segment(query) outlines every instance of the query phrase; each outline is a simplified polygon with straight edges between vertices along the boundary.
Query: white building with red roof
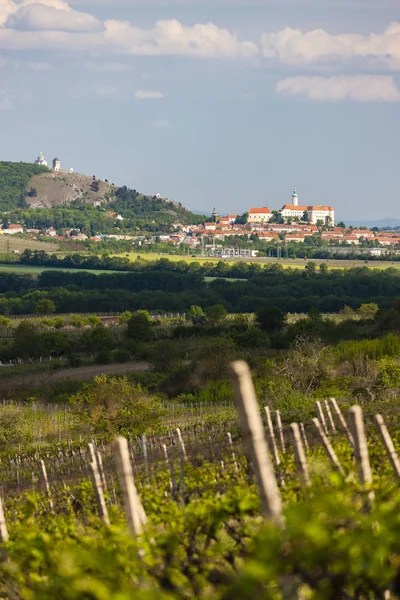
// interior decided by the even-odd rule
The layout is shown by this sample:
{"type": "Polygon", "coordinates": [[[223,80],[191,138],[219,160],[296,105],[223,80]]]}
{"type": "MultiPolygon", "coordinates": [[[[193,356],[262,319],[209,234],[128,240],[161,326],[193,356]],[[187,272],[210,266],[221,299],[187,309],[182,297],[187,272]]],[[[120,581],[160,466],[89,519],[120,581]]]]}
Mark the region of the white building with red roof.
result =
{"type": "Polygon", "coordinates": [[[269,221],[272,216],[272,214],[269,208],[265,207],[261,208],[252,208],[249,210],[248,217],[248,223],[265,223],[269,221]]]}

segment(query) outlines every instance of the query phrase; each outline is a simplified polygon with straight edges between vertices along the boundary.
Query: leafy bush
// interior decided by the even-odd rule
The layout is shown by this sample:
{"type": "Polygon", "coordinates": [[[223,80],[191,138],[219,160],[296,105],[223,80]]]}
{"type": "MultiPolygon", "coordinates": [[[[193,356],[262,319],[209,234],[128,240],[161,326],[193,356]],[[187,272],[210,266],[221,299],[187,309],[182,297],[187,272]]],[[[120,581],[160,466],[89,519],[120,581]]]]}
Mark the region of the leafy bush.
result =
{"type": "Polygon", "coordinates": [[[79,392],[71,398],[71,403],[82,421],[90,425],[94,433],[108,438],[116,434],[121,435],[141,435],[151,426],[157,423],[160,413],[160,408],[157,402],[149,396],[139,387],[129,382],[127,378],[109,378],[102,376],[96,378],[79,392]]]}

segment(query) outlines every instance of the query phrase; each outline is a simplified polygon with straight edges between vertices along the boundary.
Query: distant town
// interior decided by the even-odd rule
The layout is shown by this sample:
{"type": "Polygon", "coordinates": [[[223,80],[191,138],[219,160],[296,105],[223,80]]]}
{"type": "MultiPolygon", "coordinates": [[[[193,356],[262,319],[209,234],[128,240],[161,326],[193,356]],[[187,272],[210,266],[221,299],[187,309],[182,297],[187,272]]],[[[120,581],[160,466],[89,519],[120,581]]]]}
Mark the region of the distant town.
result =
{"type": "MultiPolygon", "coordinates": [[[[5,219],[0,230],[0,234],[11,235],[23,235],[33,239],[50,238],[55,241],[75,240],[81,242],[100,242],[108,239],[130,241],[138,247],[161,244],[182,249],[182,253],[199,253],[218,257],[247,256],[257,256],[260,251],[260,242],[268,245],[272,256],[274,247],[277,257],[283,256],[288,245],[308,245],[333,249],[332,253],[338,255],[345,254],[355,247],[362,248],[364,254],[377,257],[386,256],[389,252],[400,255],[400,232],[381,231],[377,229],[346,227],[343,222],[336,223],[334,206],[327,205],[311,205],[299,201],[299,195],[294,188],[290,201],[275,211],[266,206],[250,207],[242,214],[233,214],[220,215],[215,206],[210,217],[202,223],[174,222],[158,233],[133,230],[127,222],[123,225],[126,218],[117,212],[107,209],[107,200],[103,198],[91,199],[91,207],[102,211],[108,223],[112,224],[107,231],[96,231],[94,236],[77,228],[62,228],[48,227],[44,229],[28,227],[23,222],[10,222],[5,219]]],[[[53,176],[58,177],[63,173],[74,173],[74,168],[62,171],[60,158],[55,158],[52,162],[53,176]]],[[[41,152],[35,161],[35,165],[49,167],[44,156],[41,152]]],[[[93,176],[92,188],[98,190],[98,183],[93,176]]],[[[152,198],[161,199],[160,193],[156,193],[152,198]]]]}

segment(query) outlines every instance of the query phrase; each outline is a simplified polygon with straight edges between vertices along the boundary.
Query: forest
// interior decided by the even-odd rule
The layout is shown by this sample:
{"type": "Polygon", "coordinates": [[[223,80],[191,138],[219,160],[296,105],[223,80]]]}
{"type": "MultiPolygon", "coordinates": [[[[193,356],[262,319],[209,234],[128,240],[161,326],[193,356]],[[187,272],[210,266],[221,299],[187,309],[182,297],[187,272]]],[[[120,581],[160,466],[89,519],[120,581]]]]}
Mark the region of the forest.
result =
{"type": "Polygon", "coordinates": [[[305,269],[285,269],[279,265],[265,265],[240,263],[228,264],[222,261],[203,265],[197,263],[171,262],[166,259],[154,261],[137,260],[131,263],[126,258],[98,257],[73,254],[61,259],[43,252],[26,250],[20,260],[26,264],[42,264],[55,267],[54,271],[45,271],[40,276],[0,274],[0,314],[33,314],[36,300],[47,299],[55,303],[56,312],[120,312],[145,308],[152,311],[186,311],[193,305],[200,305],[205,308],[220,303],[231,313],[252,313],[260,308],[278,306],[281,310],[291,313],[306,313],[313,308],[325,313],[338,312],[346,306],[357,307],[364,303],[373,302],[386,309],[391,307],[393,297],[400,297],[400,274],[395,268],[376,270],[365,267],[349,269],[330,269],[323,263],[320,267],[314,262],[307,263],[305,269]],[[57,266],[81,268],[101,268],[124,272],[105,273],[97,275],[86,271],[78,272],[57,271],[57,266]]]}
{"type": "Polygon", "coordinates": [[[26,197],[26,190],[29,180],[34,176],[48,171],[47,167],[45,167],[29,163],[20,163],[4,162],[0,161],[0,211],[9,211],[17,208],[22,209],[27,206],[26,197]]]}

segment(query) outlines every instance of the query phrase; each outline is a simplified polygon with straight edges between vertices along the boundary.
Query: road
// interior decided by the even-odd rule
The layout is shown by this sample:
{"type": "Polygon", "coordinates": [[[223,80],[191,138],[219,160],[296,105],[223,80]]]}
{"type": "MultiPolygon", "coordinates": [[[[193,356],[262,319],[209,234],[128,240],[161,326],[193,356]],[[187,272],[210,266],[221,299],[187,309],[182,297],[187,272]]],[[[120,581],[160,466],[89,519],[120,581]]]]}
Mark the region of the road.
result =
{"type": "Polygon", "coordinates": [[[121,375],[140,372],[145,372],[151,370],[151,364],[144,362],[128,362],[124,363],[101,365],[94,365],[70,369],[65,369],[52,372],[47,372],[20,374],[10,377],[0,378],[0,389],[3,390],[17,385],[30,386],[40,384],[49,384],[63,380],[73,379],[80,380],[89,380],[100,375],[121,375]]]}

